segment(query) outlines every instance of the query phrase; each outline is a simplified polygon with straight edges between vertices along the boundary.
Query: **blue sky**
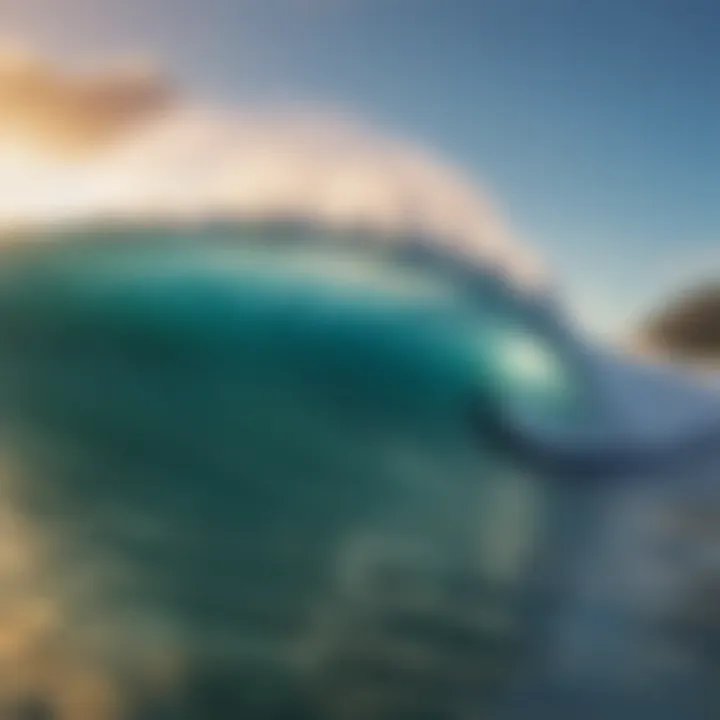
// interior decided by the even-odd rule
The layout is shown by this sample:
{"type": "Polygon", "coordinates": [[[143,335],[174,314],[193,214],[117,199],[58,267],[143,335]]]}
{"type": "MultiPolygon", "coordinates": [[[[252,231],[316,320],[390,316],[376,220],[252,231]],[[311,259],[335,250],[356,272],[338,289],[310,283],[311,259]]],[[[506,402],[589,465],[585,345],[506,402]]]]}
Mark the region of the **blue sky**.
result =
{"type": "Polygon", "coordinates": [[[123,52],[136,49],[157,55],[194,91],[209,98],[250,103],[271,100],[308,102],[345,110],[433,148],[485,185],[520,233],[546,257],[583,314],[601,329],[623,330],[636,314],[674,285],[697,274],[720,274],[720,108],[720,4],[712,0],[0,0],[0,31],[65,55],[123,52]]]}

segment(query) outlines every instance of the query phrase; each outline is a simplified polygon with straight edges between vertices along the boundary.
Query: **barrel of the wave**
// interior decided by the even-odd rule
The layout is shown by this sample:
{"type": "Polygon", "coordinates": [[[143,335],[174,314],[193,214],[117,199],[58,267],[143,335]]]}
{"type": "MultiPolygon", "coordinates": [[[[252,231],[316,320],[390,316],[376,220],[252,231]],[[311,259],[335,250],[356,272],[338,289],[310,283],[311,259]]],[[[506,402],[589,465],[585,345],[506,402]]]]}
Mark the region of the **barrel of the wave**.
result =
{"type": "Polygon", "coordinates": [[[306,235],[292,243],[264,242],[257,227],[237,226],[200,237],[150,230],[112,242],[88,232],[7,250],[0,271],[0,408],[3,458],[2,499],[12,524],[13,563],[0,563],[3,619],[38,602],[46,613],[29,625],[16,650],[0,655],[0,710],[40,704],[61,720],[132,718],[366,720],[482,717],[494,707],[522,666],[555,585],[547,550],[575,500],[500,442],[504,413],[584,423],[589,402],[557,352],[503,300],[501,287],[492,304],[465,297],[449,279],[405,262],[399,246],[329,244],[306,235]],[[10,680],[19,665],[23,682],[10,680]]]}

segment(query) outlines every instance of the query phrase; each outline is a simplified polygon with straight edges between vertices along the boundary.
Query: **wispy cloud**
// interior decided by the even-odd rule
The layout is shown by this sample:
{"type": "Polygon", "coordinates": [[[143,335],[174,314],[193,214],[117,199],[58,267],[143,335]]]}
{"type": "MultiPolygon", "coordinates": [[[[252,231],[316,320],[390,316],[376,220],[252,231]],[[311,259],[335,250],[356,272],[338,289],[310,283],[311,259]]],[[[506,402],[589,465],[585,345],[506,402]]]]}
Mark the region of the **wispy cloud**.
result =
{"type": "Polygon", "coordinates": [[[167,83],[149,68],[136,63],[126,63],[92,72],[76,73],[63,72],[48,60],[17,45],[0,46],[0,137],[13,138],[41,148],[49,153],[76,153],[88,151],[113,140],[137,124],[155,115],[171,103],[173,93],[167,83]]]}

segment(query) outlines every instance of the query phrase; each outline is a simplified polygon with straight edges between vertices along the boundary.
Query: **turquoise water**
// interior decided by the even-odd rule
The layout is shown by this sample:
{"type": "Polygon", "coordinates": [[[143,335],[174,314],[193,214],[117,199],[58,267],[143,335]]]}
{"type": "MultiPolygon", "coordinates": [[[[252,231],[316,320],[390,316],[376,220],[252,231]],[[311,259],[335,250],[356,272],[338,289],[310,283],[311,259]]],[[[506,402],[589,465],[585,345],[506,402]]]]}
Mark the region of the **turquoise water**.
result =
{"type": "MultiPolygon", "coordinates": [[[[515,310],[517,299],[477,305],[449,277],[404,261],[400,251],[346,249],[307,237],[295,246],[259,244],[253,228],[199,237],[148,233],[114,242],[89,235],[9,252],[0,270],[0,412],[6,440],[26,479],[14,490],[13,503],[52,547],[45,572],[48,593],[62,608],[67,632],[81,637],[95,622],[122,629],[123,642],[94,649],[109,674],[142,643],[171,644],[190,670],[176,692],[187,718],[346,718],[461,718],[479,713],[504,685],[521,655],[525,604],[533,582],[532,569],[555,505],[554,493],[537,471],[504,454],[472,421],[476,404],[536,413],[551,425],[570,421],[585,409],[582,390],[559,349],[515,310]]],[[[136,685],[126,678],[123,691],[131,697],[136,685]]]]}

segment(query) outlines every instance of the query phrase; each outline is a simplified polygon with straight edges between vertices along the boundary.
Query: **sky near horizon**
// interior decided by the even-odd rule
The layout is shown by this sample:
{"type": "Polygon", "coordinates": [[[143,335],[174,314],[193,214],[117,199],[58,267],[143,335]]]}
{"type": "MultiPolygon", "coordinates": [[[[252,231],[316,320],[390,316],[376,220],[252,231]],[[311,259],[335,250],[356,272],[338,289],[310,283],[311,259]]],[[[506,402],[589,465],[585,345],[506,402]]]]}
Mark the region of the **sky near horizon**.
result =
{"type": "Polygon", "coordinates": [[[475,178],[497,204],[524,241],[534,247],[555,272],[579,314],[600,331],[622,333],[644,310],[685,282],[720,276],[720,142],[720,4],[712,0],[0,0],[0,37],[23,41],[68,60],[137,52],[152,55],[199,98],[244,106],[295,103],[341,111],[428,147],[475,178]]]}

